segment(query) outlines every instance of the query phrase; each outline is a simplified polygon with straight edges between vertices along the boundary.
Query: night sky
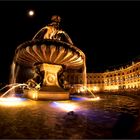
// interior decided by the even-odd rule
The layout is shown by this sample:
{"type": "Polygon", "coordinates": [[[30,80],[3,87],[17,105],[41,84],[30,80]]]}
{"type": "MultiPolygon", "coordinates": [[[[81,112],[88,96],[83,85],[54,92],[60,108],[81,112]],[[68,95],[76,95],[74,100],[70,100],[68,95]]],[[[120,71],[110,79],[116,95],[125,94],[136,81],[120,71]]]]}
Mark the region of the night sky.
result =
{"type": "Polygon", "coordinates": [[[38,30],[43,27],[50,23],[50,17],[53,15],[60,15],[62,19],[61,28],[68,33],[75,45],[83,51],[86,55],[87,67],[87,72],[98,72],[106,70],[108,67],[121,64],[124,64],[130,61],[134,58],[140,55],[140,2],[94,2],[96,1],[89,2],[83,1],[79,2],[55,1],[50,2],[46,1],[38,2],[40,1],[20,2],[19,1],[13,2],[2,2],[1,0],[0,5],[0,82],[7,82],[9,77],[10,70],[10,66],[12,62],[16,47],[25,41],[31,40],[38,30]],[[27,12],[31,9],[35,11],[35,16],[31,17],[27,16],[27,12]]]}

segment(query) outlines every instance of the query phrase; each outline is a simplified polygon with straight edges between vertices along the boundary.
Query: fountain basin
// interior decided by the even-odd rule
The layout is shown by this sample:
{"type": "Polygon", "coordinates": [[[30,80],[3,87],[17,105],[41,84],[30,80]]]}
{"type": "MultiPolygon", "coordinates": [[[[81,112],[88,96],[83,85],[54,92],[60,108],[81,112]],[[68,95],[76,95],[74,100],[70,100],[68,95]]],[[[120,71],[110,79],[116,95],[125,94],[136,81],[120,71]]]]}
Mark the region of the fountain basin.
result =
{"type": "Polygon", "coordinates": [[[45,87],[38,91],[33,89],[29,90],[24,90],[24,96],[30,99],[37,100],[68,100],[70,98],[70,94],[69,92],[64,90],[61,88],[52,86],[52,88],[50,85],[49,87],[45,87]]]}
{"type": "Polygon", "coordinates": [[[82,67],[84,62],[83,57],[84,59],[84,53],[79,49],[73,45],[62,41],[48,39],[36,40],[38,39],[34,40],[33,40],[25,42],[22,44],[17,48],[15,53],[16,53],[14,60],[18,64],[30,67],[32,67],[39,64],[45,63],[58,65],[62,65],[69,68],[78,69],[82,67]]]}

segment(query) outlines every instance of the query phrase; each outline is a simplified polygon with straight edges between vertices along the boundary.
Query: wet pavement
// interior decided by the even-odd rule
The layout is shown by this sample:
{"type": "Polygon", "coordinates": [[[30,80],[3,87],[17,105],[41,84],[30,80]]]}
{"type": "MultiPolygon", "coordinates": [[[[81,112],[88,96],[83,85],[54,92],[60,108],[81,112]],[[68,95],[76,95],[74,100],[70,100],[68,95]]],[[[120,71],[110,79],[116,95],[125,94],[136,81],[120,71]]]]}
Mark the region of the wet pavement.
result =
{"type": "Polygon", "coordinates": [[[103,138],[101,139],[108,138],[140,138],[140,117],[139,113],[140,107],[140,100],[125,96],[117,95],[100,95],[101,100],[96,101],[88,100],[88,98],[82,97],[73,97],[68,101],[34,101],[26,99],[23,99],[20,104],[16,104],[15,106],[11,106],[0,104],[0,138],[3,139],[15,138],[22,139],[31,139],[29,138],[38,139],[86,139],[103,138]]]}

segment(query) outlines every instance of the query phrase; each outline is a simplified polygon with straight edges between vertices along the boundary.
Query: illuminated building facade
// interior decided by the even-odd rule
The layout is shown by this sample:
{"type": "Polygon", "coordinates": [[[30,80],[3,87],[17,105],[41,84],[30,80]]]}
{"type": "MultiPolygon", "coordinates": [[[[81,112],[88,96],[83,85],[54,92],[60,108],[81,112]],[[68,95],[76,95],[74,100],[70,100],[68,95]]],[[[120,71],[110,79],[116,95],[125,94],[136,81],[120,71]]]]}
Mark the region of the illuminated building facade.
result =
{"type": "MultiPolygon", "coordinates": [[[[122,69],[122,67],[116,70],[108,71],[101,73],[87,73],[87,84],[88,88],[92,91],[107,91],[130,90],[136,90],[140,89],[140,61],[136,62],[132,62],[131,65],[123,67],[122,69]]],[[[80,73],[68,73],[67,78],[68,82],[78,88],[77,89],[77,90],[82,87],[82,74],[80,73]]]]}

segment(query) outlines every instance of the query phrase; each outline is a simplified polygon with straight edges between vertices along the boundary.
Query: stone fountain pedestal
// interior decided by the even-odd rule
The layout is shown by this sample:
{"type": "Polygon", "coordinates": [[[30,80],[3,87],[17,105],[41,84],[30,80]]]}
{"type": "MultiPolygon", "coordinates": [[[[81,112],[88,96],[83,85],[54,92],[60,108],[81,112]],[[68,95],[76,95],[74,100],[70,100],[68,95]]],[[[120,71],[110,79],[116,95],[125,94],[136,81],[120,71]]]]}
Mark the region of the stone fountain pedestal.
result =
{"type": "Polygon", "coordinates": [[[58,75],[57,77],[58,72],[62,70],[62,66],[60,65],[49,64],[45,63],[46,64],[41,64],[40,67],[40,71],[44,71],[44,74],[43,85],[40,90],[31,89],[29,90],[24,90],[24,93],[25,97],[35,100],[65,100],[69,99],[69,94],[70,96],[69,92],[63,89],[59,86],[58,79],[58,75]]]}

